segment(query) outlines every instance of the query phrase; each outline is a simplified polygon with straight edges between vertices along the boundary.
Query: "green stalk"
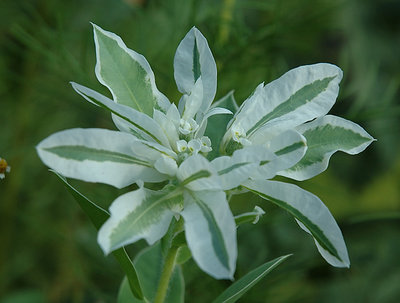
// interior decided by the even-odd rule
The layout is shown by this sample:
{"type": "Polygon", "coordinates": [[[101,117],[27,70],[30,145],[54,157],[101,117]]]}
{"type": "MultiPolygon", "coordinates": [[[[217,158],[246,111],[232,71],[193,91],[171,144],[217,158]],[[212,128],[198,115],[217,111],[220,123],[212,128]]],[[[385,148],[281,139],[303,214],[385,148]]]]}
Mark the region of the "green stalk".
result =
{"type": "Polygon", "coordinates": [[[154,303],[163,303],[165,299],[167,292],[169,284],[170,279],[175,266],[175,263],[177,254],[179,247],[175,246],[169,248],[169,250],[165,259],[164,266],[160,279],[158,287],[155,298],[154,303]]]}

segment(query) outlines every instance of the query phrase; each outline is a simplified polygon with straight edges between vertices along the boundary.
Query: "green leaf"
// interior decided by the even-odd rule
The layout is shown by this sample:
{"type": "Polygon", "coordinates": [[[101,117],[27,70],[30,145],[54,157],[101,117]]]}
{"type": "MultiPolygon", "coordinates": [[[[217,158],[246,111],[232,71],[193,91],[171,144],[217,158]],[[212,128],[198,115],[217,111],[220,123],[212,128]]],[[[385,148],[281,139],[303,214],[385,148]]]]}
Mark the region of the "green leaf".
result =
{"type": "Polygon", "coordinates": [[[179,44],[174,59],[174,75],[176,83],[180,92],[187,95],[191,94],[194,88],[196,81],[201,77],[203,88],[203,100],[199,110],[201,113],[205,114],[210,106],[215,96],[217,84],[217,71],[216,64],[206,39],[197,28],[193,27],[179,44]]]}
{"type": "Polygon", "coordinates": [[[166,232],[175,213],[181,210],[183,202],[181,190],[171,186],[169,186],[163,190],[153,191],[143,187],[137,190],[122,195],[115,200],[110,207],[111,216],[98,232],[98,241],[104,252],[107,253],[125,245],[133,243],[140,239],[144,239],[151,245],[163,237],[166,232]]]}
{"type": "Polygon", "coordinates": [[[255,206],[253,211],[249,212],[243,213],[234,217],[236,225],[238,226],[243,224],[246,223],[250,222],[253,224],[259,223],[258,222],[261,216],[262,216],[266,213],[265,212],[261,207],[257,206],[255,206]]]}
{"type": "Polygon", "coordinates": [[[154,108],[161,110],[165,113],[170,103],[167,98],[161,93],[157,89],[153,72],[145,57],[130,49],[125,45],[121,38],[113,33],[103,30],[98,26],[93,24],[97,61],[95,70],[98,80],[109,89],[115,102],[129,106],[152,117],[154,108]]]}
{"type": "Polygon", "coordinates": [[[79,84],[72,82],[70,82],[74,90],[86,100],[91,103],[100,107],[104,108],[112,113],[113,120],[118,129],[132,134],[139,139],[157,143],[165,146],[169,148],[170,146],[166,136],[158,124],[149,116],[125,105],[116,103],[112,100],[101,94],[93,90],[79,84]]]}
{"type": "Polygon", "coordinates": [[[193,192],[185,191],[184,196],[184,208],[181,214],[185,222],[185,229],[186,239],[195,261],[201,269],[216,279],[232,279],[235,270],[237,253],[236,232],[236,225],[223,191],[211,191],[193,192]]]}
{"type": "Polygon", "coordinates": [[[281,182],[273,181],[257,180],[253,181],[249,180],[243,184],[244,187],[263,198],[275,204],[284,209],[294,216],[297,222],[302,229],[311,234],[320,253],[328,263],[336,267],[349,267],[350,263],[345,243],[341,231],[332,215],[327,208],[318,197],[302,189],[295,185],[281,182]]]}
{"type": "Polygon", "coordinates": [[[360,126],[348,120],[335,116],[327,115],[305,124],[298,127],[297,130],[302,133],[307,140],[308,149],[301,161],[289,169],[278,174],[298,180],[305,180],[313,177],[326,170],[328,166],[330,157],[337,151],[341,151],[353,155],[361,152],[370,144],[375,140],[360,126]]]}
{"type": "Polygon", "coordinates": [[[251,271],[241,278],[234,283],[228,288],[219,296],[212,303],[231,303],[235,302],[239,299],[249,290],[256,284],[264,277],[284,261],[291,255],[286,255],[275,259],[264,264],[251,271]]]}
{"type": "MultiPolygon", "coordinates": [[[[68,182],[65,178],[56,172],[52,171],[63,183],[66,188],[78,203],[82,209],[92,222],[97,229],[99,229],[109,217],[108,212],[91,201],[72,186],[68,182]]],[[[113,255],[116,259],[127,276],[127,286],[137,299],[142,299],[143,297],[142,288],[141,288],[135,267],[131,261],[124,248],[119,249],[114,251],[113,255]]]]}
{"type": "Polygon", "coordinates": [[[48,166],[64,176],[78,179],[90,182],[99,182],[111,185],[120,188],[127,186],[140,180],[144,182],[159,182],[165,180],[166,176],[160,173],[153,168],[153,163],[163,154],[158,150],[151,147],[148,143],[140,141],[130,134],[102,129],[71,129],[56,133],[43,140],[37,147],[37,151],[42,161],[48,166]]]}
{"type": "MultiPolygon", "coordinates": [[[[122,303],[153,302],[161,274],[162,268],[162,262],[159,261],[163,259],[160,242],[154,245],[145,249],[135,257],[134,263],[138,271],[139,278],[142,286],[145,299],[142,301],[133,297],[128,287],[126,279],[123,280],[120,289],[117,302],[122,303]]],[[[184,279],[181,268],[180,266],[176,266],[171,276],[168,288],[168,292],[166,297],[164,303],[184,303],[184,279]]]]}
{"type": "MultiPolygon", "coordinates": [[[[205,130],[205,135],[209,137],[212,143],[212,151],[208,155],[208,159],[214,159],[220,155],[220,144],[224,135],[226,131],[227,126],[232,117],[231,115],[219,115],[208,118],[206,132],[205,130]]],[[[212,108],[221,107],[230,110],[234,114],[238,109],[236,101],[234,98],[233,91],[231,91],[225,96],[221,99],[213,103],[212,108]]]]}
{"type": "MultiPolygon", "coordinates": [[[[342,78],[342,71],[336,66],[324,63],[304,66],[293,69],[286,73],[278,79],[266,85],[260,84],[252,95],[243,103],[230,123],[229,127],[235,127],[240,126],[244,131],[248,139],[259,144],[262,144],[271,137],[283,131],[297,126],[313,119],[327,114],[335,102],[337,96],[339,91],[339,83],[342,78]]],[[[224,150],[232,139],[229,130],[224,138],[224,150]]]]}

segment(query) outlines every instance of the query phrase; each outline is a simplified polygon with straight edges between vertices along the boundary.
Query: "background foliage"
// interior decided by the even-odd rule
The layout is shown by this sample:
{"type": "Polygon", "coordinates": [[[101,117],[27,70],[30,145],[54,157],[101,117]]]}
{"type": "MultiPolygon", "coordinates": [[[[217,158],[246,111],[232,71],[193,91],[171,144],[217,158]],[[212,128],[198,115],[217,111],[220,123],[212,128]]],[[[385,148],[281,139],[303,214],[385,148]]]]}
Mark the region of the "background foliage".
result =
{"type": "MultiPolygon", "coordinates": [[[[331,210],[343,230],[352,263],[350,270],[330,268],[319,255],[306,234],[300,231],[288,215],[256,198],[241,196],[232,203],[235,211],[252,209],[256,203],[268,212],[258,224],[239,227],[239,255],[237,277],[266,261],[287,253],[296,254],[247,294],[244,302],[396,302],[400,296],[400,244],[400,101],[400,56],[400,2],[393,0],[307,1],[281,0],[191,0],[45,1],[2,0],[0,8],[0,156],[7,159],[13,170],[0,183],[0,303],[49,302],[114,302],[123,274],[111,257],[105,258],[97,244],[95,230],[76,204],[56,178],[39,161],[34,148],[39,141],[55,131],[76,127],[114,128],[109,115],[85,102],[71,89],[68,82],[73,80],[108,94],[96,80],[94,74],[95,57],[90,21],[120,35],[129,47],[145,55],[154,70],[159,89],[177,103],[179,96],[173,80],[172,59],[178,43],[192,26],[196,25],[207,38],[216,59],[218,68],[218,98],[235,88],[235,98],[241,103],[261,81],[269,82],[293,67],[318,62],[335,63],[344,70],[341,92],[333,113],[363,125],[378,141],[356,158],[340,154],[335,155],[327,172],[301,185],[321,198],[331,210]]],[[[230,284],[226,281],[216,281],[202,273],[192,261],[184,267],[187,289],[186,297],[192,302],[208,302],[230,284]]],[[[86,195],[107,208],[119,192],[111,187],[73,182],[86,195]]],[[[129,249],[132,256],[145,244],[141,243],[129,249]]]]}

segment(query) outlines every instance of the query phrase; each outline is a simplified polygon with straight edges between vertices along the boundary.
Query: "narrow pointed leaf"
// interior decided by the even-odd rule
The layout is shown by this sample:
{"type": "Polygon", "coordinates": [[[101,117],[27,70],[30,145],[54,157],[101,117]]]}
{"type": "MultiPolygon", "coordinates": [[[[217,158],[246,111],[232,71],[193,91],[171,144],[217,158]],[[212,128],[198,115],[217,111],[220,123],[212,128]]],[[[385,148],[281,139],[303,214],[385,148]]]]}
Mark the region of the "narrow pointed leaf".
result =
{"type": "Polygon", "coordinates": [[[201,77],[204,89],[203,92],[203,100],[199,110],[204,114],[208,110],[215,96],[217,84],[217,73],[216,64],[206,39],[197,28],[193,27],[187,34],[178,46],[174,59],[174,75],[176,83],[180,92],[184,94],[190,94],[195,86],[195,82],[201,77]]]}
{"type": "Polygon", "coordinates": [[[185,222],[185,229],[186,239],[195,261],[201,269],[216,279],[232,279],[235,270],[237,253],[236,232],[236,225],[223,191],[212,191],[192,192],[186,191],[184,194],[184,209],[181,213],[185,222]]]}
{"type": "Polygon", "coordinates": [[[234,217],[236,225],[238,226],[243,224],[251,222],[250,223],[254,224],[258,223],[259,220],[261,216],[262,216],[266,213],[265,212],[261,207],[257,206],[255,206],[253,211],[244,213],[237,215],[234,217]]]}
{"type": "Polygon", "coordinates": [[[115,102],[129,106],[151,117],[155,108],[165,112],[170,103],[166,97],[157,90],[154,74],[150,66],[145,57],[130,49],[126,46],[120,37],[113,33],[103,30],[98,26],[93,24],[97,61],[95,70],[98,80],[109,89],[113,96],[115,102]]]}
{"type": "Polygon", "coordinates": [[[108,253],[122,246],[136,242],[140,239],[144,239],[151,245],[161,238],[167,231],[175,211],[182,209],[182,193],[174,188],[170,188],[160,191],[153,191],[142,187],[142,188],[125,194],[117,198],[110,207],[111,216],[101,228],[98,234],[98,241],[104,252],[108,253]]]}
{"type": "Polygon", "coordinates": [[[348,120],[335,116],[327,115],[305,124],[298,127],[297,130],[302,133],[307,140],[308,149],[301,161],[291,168],[278,174],[298,180],[303,180],[311,178],[326,170],[328,166],[330,157],[337,151],[341,151],[353,155],[361,152],[370,144],[375,140],[360,126],[348,120]]]}
{"type": "MultiPolygon", "coordinates": [[[[272,134],[276,134],[284,130],[295,127],[303,123],[327,114],[335,102],[338,94],[339,88],[338,84],[342,78],[342,71],[336,66],[324,63],[298,67],[286,73],[278,79],[270,83],[265,86],[259,85],[256,90],[242,105],[237,112],[231,123],[232,126],[239,125],[244,129],[246,136],[255,141],[262,141],[272,134]]],[[[224,141],[230,141],[228,136],[224,141]]]]}
{"type": "Polygon", "coordinates": [[[286,255],[275,259],[264,264],[251,271],[241,278],[235,282],[213,301],[213,303],[232,303],[238,300],[249,290],[263,278],[284,261],[291,255],[286,255]]]}
{"type": "Polygon", "coordinates": [[[147,115],[128,106],[116,103],[105,96],[93,90],[79,84],[71,82],[73,89],[85,99],[91,103],[106,109],[112,113],[114,122],[118,129],[135,135],[139,139],[150,141],[169,147],[168,141],[165,135],[154,120],[147,115]]]}
{"type": "Polygon", "coordinates": [[[327,208],[318,197],[292,184],[274,181],[265,181],[261,180],[251,181],[249,180],[242,185],[254,193],[286,210],[295,217],[297,221],[301,223],[300,227],[312,235],[317,245],[318,250],[328,263],[336,267],[349,267],[350,263],[345,243],[341,231],[332,215],[327,208]]]}
{"type": "MultiPolygon", "coordinates": [[[[79,205],[92,222],[98,230],[104,222],[109,218],[109,213],[105,210],[94,203],[72,186],[64,177],[57,173],[58,172],[53,171],[57,177],[61,180],[66,188],[78,203],[79,205]]],[[[136,270],[136,269],[128,255],[123,247],[114,251],[113,255],[116,259],[126,274],[126,287],[137,299],[143,299],[143,294],[136,270]]]]}
{"type": "Polygon", "coordinates": [[[153,168],[154,159],[161,156],[161,152],[151,148],[137,140],[134,136],[121,132],[102,129],[71,129],[56,133],[43,140],[37,147],[37,151],[42,161],[48,166],[64,176],[78,179],[90,182],[99,182],[111,185],[120,188],[124,187],[140,180],[144,182],[159,182],[166,179],[165,175],[161,174],[153,168]]]}
{"type": "MultiPolygon", "coordinates": [[[[133,297],[127,284],[126,278],[124,279],[121,285],[118,297],[118,303],[130,303],[149,302],[153,302],[156,294],[157,287],[162,270],[162,262],[159,261],[163,259],[160,242],[154,245],[145,249],[138,254],[134,261],[143,290],[144,296],[146,301],[137,300],[137,299],[133,297]]],[[[164,303],[184,303],[184,277],[180,266],[176,266],[171,276],[169,283],[168,290],[164,303]]]]}

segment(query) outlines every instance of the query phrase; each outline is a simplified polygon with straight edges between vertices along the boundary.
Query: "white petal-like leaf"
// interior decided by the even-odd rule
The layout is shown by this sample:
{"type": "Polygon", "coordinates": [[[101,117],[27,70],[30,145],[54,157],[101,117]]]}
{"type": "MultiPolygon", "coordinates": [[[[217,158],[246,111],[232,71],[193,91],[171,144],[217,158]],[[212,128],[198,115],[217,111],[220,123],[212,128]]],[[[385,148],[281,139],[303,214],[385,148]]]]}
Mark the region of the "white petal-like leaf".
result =
{"type": "Polygon", "coordinates": [[[362,152],[366,147],[375,140],[360,126],[348,120],[331,115],[327,115],[305,124],[298,127],[297,130],[302,133],[307,140],[308,149],[301,161],[289,169],[279,173],[281,175],[292,178],[296,180],[303,180],[311,178],[327,169],[330,157],[337,151],[342,151],[352,155],[362,152]]]}
{"type": "Polygon", "coordinates": [[[215,191],[211,192],[207,191],[197,192],[184,191],[184,209],[181,213],[185,222],[185,229],[186,239],[195,261],[201,269],[216,279],[232,279],[235,270],[237,254],[236,231],[235,220],[230,210],[224,191],[215,191]]]}
{"type": "MultiPolygon", "coordinates": [[[[317,64],[304,66],[293,69],[286,73],[278,79],[268,84],[264,88],[262,84],[258,86],[254,93],[244,102],[237,112],[230,124],[233,126],[238,125],[245,130],[246,136],[255,141],[264,141],[268,134],[275,134],[284,130],[295,127],[303,123],[327,114],[335,102],[339,89],[338,85],[342,78],[342,71],[336,66],[324,63],[317,64]]],[[[225,140],[225,146],[228,144],[229,136],[225,140]]]]}
{"type": "Polygon", "coordinates": [[[306,140],[302,135],[297,132],[293,130],[287,130],[266,143],[267,148],[276,156],[268,161],[264,161],[260,166],[251,176],[251,178],[256,179],[270,179],[276,175],[280,171],[291,167],[300,161],[303,157],[307,149],[306,140]]]}
{"type": "Polygon", "coordinates": [[[75,91],[79,94],[86,100],[91,103],[109,110],[113,115],[114,113],[113,119],[115,123],[120,130],[128,132],[135,135],[139,139],[156,142],[165,146],[169,147],[168,139],[155,121],[147,115],[128,106],[116,103],[105,96],[93,90],[79,84],[71,82],[71,84],[75,91]]]}
{"type": "Polygon", "coordinates": [[[136,242],[140,239],[145,239],[151,245],[158,240],[162,238],[167,231],[174,213],[171,209],[178,209],[183,207],[183,199],[181,191],[171,188],[166,189],[159,191],[153,191],[142,187],[137,190],[127,193],[117,198],[112,204],[109,209],[111,216],[100,229],[98,235],[98,242],[106,254],[122,246],[136,242]]]}
{"type": "Polygon", "coordinates": [[[349,267],[350,263],[345,243],[341,231],[332,215],[327,208],[318,197],[292,184],[274,181],[255,180],[257,181],[248,181],[243,184],[246,188],[263,198],[275,204],[284,209],[294,216],[297,221],[301,222],[301,227],[312,235],[317,245],[318,250],[328,263],[336,267],[349,267]]]}
{"type": "Polygon", "coordinates": [[[126,46],[120,37],[113,33],[103,30],[98,26],[93,24],[97,61],[95,70],[98,80],[109,89],[113,96],[115,102],[126,105],[146,114],[151,117],[155,108],[165,112],[170,104],[167,98],[157,89],[153,72],[145,57],[130,49],[126,46]]]}
{"type": "Polygon", "coordinates": [[[220,178],[221,186],[222,190],[229,190],[237,187],[251,176],[258,170],[261,163],[269,162],[276,158],[275,155],[263,146],[251,146],[235,151],[231,157],[227,156],[218,157],[211,162],[214,169],[216,169],[220,178]]]}
{"type": "Polygon", "coordinates": [[[220,180],[215,170],[207,159],[200,155],[196,154],[187,158],[178,168],[177,177],[181,184],[189,189],[194,191],[209,190],[221,190],[221,185],[220,180]]]}
{"type": "Polygon", "coordinates": [[[166,176],[160,173],[153,168],[153,163],[162,153],[155,149],[141,142],[131,135],[117,131],[113,131],[102,129],[71,129],[56,133],[43,140],[37,147],[38,154],[43,162],[48,166],[64,176],[91,182],[101,182],[121,188],[141,180],[145,182],[159,182],[165,180],[166,176]]]}
{"type": "Polygon", "coordinates": [[[210,106],[215,96],[217,84],[217,71],[214,59],[206,39],[197,28],[193,27],[182,40],[177,49],[174,60],[174,75],[176,83],[180,92],[189,95],[192,91],[197,80],[201,76],[204,88],[203,93],[203,101],[199,112],[205,113],[210,106]]]}
{"type": "Polygon", "coordinates": [[[195,116],[202,104],[203,98],[203,84],[202,80],[200,76],[196,81],[194,86],[192,90],[189,95],[184,95],[183,97],[185,98],[183,102],[184,106],[184,108],[182,113],[182,117],[184,120],[188,120],[194,118],[195,116]]]}

